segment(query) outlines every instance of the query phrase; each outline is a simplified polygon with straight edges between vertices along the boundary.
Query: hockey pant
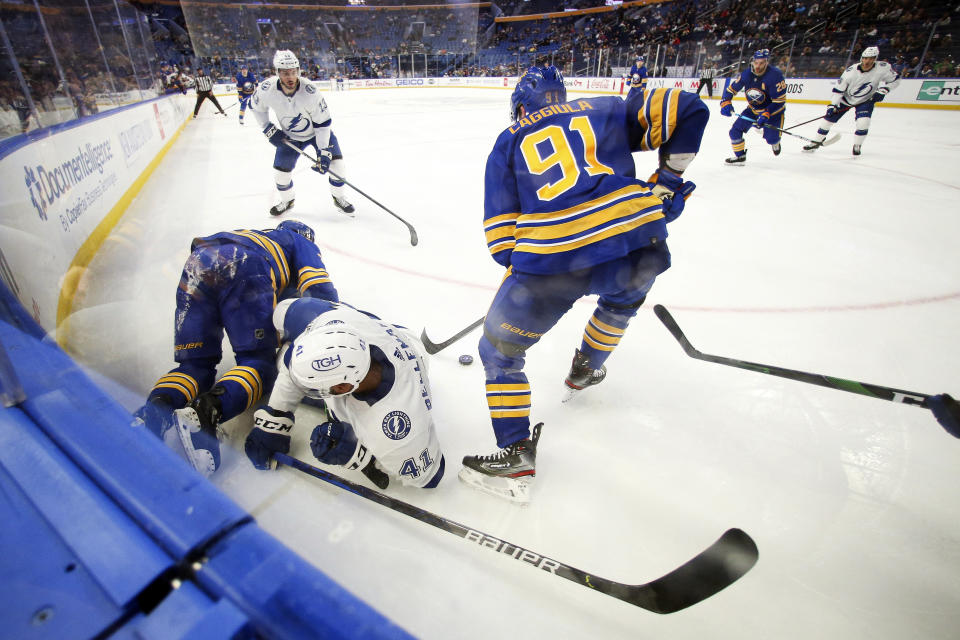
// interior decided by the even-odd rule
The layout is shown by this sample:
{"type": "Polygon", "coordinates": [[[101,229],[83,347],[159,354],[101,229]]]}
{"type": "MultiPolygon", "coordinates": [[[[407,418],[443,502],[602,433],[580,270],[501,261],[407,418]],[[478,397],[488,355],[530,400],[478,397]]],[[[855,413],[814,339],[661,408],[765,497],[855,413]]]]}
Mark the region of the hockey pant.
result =
{"type": "MultiPolygon", "coordinates": [[[[759,115],[749,107],[742,111],[731,127],[729,134],[734,152],[737,157],[742,157],[745,153],[745,146],[744,135],[752,128],[759,115]]],[[[760,128],[764,139],[770,145],[778,144],[781,139],[781,132],[775,129],[783,129],[785,109],[781,109],[778,113],[772,115],[766,124],[770,126],[760,128]]]]}
{"type": "Polygon", "coordinates": [[[210,91],[205,92],[197,91],[197,98],[193,115],[195,116],[198,114],[201,104],[205,99],[209,99],[217,108],[219,112],[223,112],[223,110],[216,98],[210,91]]]}
{"type": "Polygon", "coordinates": [[[531,392],[529,383],[523,371],[526,351],[554,326],[579,298],[592,294],[599,295],[598,304],[586,326],[579,349],[590,358],[590,366],[597,370],[616,347],[658,275],[670,267],[670,252],[663,242],[633,251],[624,257],[576,272],[552,275],[539,275],[509,271],[501,285],[486,316],[479,351],[485,370],[487,402],[498,446],[503,448],[530,435],[531,392]]]}
{"type": "MultiPolygon", "coordinates": [[[[275,171],[275,183],[280,196],[280,200],[284,203],[294,199],[294,187],[291,173],[299,160],[302,156],[286,145],[282,145],[277,148],[273,167],[275,171]]],[[[345,165],[341,149],[335,134],[331,131],[329,142],[332,153],[331,170],[341,176],[345,176],[345,165]]],[[[332,196],[344,198],[344,182],[336,179],[331,175],[328,176],[332,196]]],[[[312,147],[318,156],[319,152],[315,137],[305,141],[291,140],[292,144],[302,150],[312,147]]]]}
{"type": "Polygon", "coordinates": [[[224,421],[240,414],[268,393],[276,376],[275,355],[278,343],[272,319],[276,295],[270,268],[264,259],[247,252],[244,246],[226,243],[198,247],[186,261],[176,296],[175,329],[175,360],[179,366],[158,380],[148,399],[163,397],[176,409],[186,406],[200,394],[213,388],[217,367],[222,357],[222,341],[225,330],[235,354],[236,364],[215,382],[224,389],[221,402],[224,421]]]}
{"type": "Polygon", "coordinates": [[[840,105],[841,109],[837,111],[832,115],[827,115],[823,117],[824,122],[818,129],[818,133],[821,141],[826,137],[833,125],[839,121],[848,111],[855,110],[855,121],[854,144],[859,146],[863,143],[868,133],[875,104],[872,100],[869,100],[856,106],[840,105]]]}
{"type": "Polygon", "coordinates": [[[239,118],[242,122],[245,112],[252,98],[253,94],[246,95],[242,93],[238,93],[239,113],[239,118]]]}

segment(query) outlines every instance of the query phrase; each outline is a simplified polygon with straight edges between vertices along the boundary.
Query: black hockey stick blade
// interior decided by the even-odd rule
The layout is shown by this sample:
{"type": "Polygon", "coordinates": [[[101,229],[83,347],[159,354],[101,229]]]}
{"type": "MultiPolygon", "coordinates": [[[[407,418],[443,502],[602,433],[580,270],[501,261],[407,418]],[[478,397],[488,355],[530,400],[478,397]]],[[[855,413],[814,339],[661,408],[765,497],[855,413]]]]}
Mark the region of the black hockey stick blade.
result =
{"type": "MultiPolygon", "coordinates": [[[[328,169],[327,173],[335,179],[344,183],[378,206],[405,225],[409,232],[411,245],[415,247],[418,243],[418,236],[413,226],[401,217],[344,178],[333,172],[328,169]]],[[[318,160],[287,140],[284,140],[284,144],[315,164],[318,160]]]]}
{"type": "Polygon", "coordinates": [[[427,335],[425,329],[422,332],[420,338],[428,354],[432,355],[444,349],[459,340],[479,326],[485,321],[485,315],[447,340],[439,343],[435,343],[430,340],[427,335]]]}
{"type": "Polygon", "coordinates": [[[738,580],[754,566],[758,558],[758,550],[753,540],[744,532],[735,528],[727,531],[707,549],[677,569],[649,583],[636,585],[628,585],[590,574],[532,551],[445,518],[362,485],[357,484],[285,454],[275,453],[274,458],[277,462],[344,489],[388,508],[492,550],[540,569],[655,613],[666,614],[684,609],[712,596],[738,580]]]}
{"type": "Polygon", "coordinates": [[[954,437],[960,438],[960,408],[955,400],[947,394],[932,396],[921,393],[817,374],[719,356],[705,354],[694,348],[676,321],[666,308],[658,304],[654,306],[654,313],[680,344],[689,357],[701,360],[757,372],[815,385],[886,400],[931,409],[941,426],[954,437]],[[931,407],[930,398],[935,398],[935,406],[931,407]]]}

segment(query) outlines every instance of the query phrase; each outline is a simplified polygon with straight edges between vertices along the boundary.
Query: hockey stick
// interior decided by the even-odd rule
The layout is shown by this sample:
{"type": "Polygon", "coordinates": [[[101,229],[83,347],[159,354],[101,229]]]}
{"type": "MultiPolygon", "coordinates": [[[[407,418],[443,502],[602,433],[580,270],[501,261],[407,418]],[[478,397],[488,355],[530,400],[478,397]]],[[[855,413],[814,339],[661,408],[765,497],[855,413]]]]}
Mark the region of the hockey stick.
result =
{"type": "MultiPolygon", "coordinates": [[[[405,225],[409,229],[411,245],[416,246],[418,243],[418,237],[416,231],[412,225],[376,200],[336,173],[328,169],[326,172],[335,179],[344,183],[359,193],[397,219],[405,225]]],[[[292,143],[288,140],[284,140],[284,144],[309,160],[316,166],[318,160],[292,143]]]]}
{"type": "Polygon", "coordinates": [[[960,405],[948,393],[936,396],[818,374],[810,373],[714,355],[705,354],[694,348],[675,320],[666,308],[659,304],[654,306],[655,314],[680,344],[688,356],[697,359],[757,372],[857,394],[930,409],[943,428],[954,437],[960,438],[960,405]]]}
{"type": "MultiPolygon", "coordinates": [[[[828,146],[833,144],[840,139],[840,133],[835,134],[829,138],[822,141],[816,141],[814,140],[768,124],[762,124],[763,127],[793,136],[810,143],[820,146],[828,146]]],[[[757,125],[757,120],[747,117],[741,114],[737,117],[757,125]]]]}
{"type": "Polygon", "coordinates": [[[786,132],[791,129],[811,123],[821,119],[825,116],[821,115],[816,118],[784,128],[783,131],[786,132]]]}
{"type": "Polygon", "coordinates": [[[655,613],[666,614],[682,610],[710,597],[729,586],[749,571],[758,560],[758,550],[750,536],[738,528],[729,529],[707,549],[675,570],[648,583],[636,585],[628,585],[590,574],[527,549],[476,530],[364,486],[360,485],[281,453],[275,453],[274,458],[280,463],[330,483],[383,506],[517,560],[528,563],[542,570],[655,613]]]}
{"type": "Polygon", "coordinates": [[[442,350],[462,338],[484,322],[485,315],[447,340],[440,343],[435,343],[429,340],[426,333],[425,328],[422,332],[420,338],[428,354],[432,355],[442,350]]]}

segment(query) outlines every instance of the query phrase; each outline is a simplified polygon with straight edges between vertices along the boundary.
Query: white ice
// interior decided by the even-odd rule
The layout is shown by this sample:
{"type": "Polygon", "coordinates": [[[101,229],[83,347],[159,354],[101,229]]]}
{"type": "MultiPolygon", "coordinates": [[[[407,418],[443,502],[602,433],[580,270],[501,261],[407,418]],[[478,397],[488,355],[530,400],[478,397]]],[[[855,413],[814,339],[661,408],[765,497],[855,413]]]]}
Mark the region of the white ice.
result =
{"type": "MultiPolygon", "coordinates": [[[[677,567],[733,526],[754,537],[761,553],[757,566],[734,586],[683,612],[661,617],[510,559],[290,469],[256,473],[241,452],[250,417],[233,420],[223,468],[213,480],[276,537],[416,636],[424,638],[779,638],[956,639],[960,624],[960,441],[949,436],[927,410],[690,359],[650,311],[656,302],[669,307],[696,347],[710,353],[926,393],[960,393],[960,230],[957,113],[878,108],[860,158],[851,157],[853,122],[849,115],[834,128],[843,139],[813,154],[801,153],[802,140],[787,136],[779,157],[752,131],[746,167],[727,168],[730,123],[713,102],[704,146],[685,177],[699,184],[682,217],[669,226],[674,266],[661,277],[610,361],[608,381],[561,406],[561,383],[594,304],[583,300],[527,355],[536,420],[545,422],[531,504],[524,509],[469,489],[455,478],[462,456],[496,450],[484,399],[482,366],[457,364],[458,354],[476,354],[478,331],[432,358],[431,382],[448,475],[435,492],[390,487],[388,494],[599,576],[631,584],[647,582],[677,567]]],[[[357,193],[349,192],[359,216],[351,220],[334,210],[326,181],[301,164],[294,173],[298,203],[290,216],[313,225],[328,268],[343,299],[441,341],[484,314],[503,272],[486,251],[481,224],[485,157],[506,121],[509,97],[506,91],[426,89],[327,93],[350,181],[415,226],[421,242],[413,248],[402,224],[357,193]]],[[[133,392],[123,401],[134,407],[172,363],[174,291],[192,238],[223,230],[274,227],[272,151],[251,118],[240,128],[234,106],[223,119],[206,104],[198,120],[190,122],[94,260],[84,280],[71,320],[70,349],[83,363],[133,392]]],[[[787,124],[816,118],[823,106],[789,105],[787,124]]],[[[295,454],[315,463],[304,441],[312,426],[304,410],[295,454]]],[[[640,177],[655,169],[656,155],[635,155],[640,177]]],[[[793,130],[812,137],[816,123],[793,130]]]]}

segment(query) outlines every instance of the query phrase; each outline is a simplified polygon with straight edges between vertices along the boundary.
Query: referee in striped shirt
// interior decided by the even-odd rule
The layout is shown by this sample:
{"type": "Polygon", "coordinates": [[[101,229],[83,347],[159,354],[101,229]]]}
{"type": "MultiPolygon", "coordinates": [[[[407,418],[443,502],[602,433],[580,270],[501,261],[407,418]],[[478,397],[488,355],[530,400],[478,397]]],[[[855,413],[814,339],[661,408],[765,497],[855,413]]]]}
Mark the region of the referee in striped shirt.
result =
{"type": "Polygon", "coordinates": [[[198,68],[195,80],[195,86],[197,99],[194,111],[193,118],[196,118],[202,102],[208,98],[217,108],[222,116],[227,116],[214,95],[212,94],[213,82],[211,78],[205,74],[203,68],[198,68]]]}
{"type": "Polygon", "coordinates": [[[708,89],[708,95],[711,99],[713,96],[712,86],[713,80],[716,75],[717,71],[712,63],[705,63],[701,69],[700,78],[697,94],[699,96],[704,86],[708,89]]]}

